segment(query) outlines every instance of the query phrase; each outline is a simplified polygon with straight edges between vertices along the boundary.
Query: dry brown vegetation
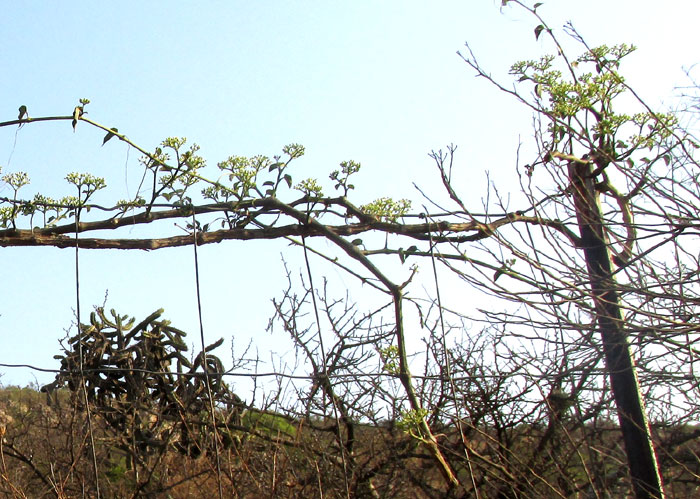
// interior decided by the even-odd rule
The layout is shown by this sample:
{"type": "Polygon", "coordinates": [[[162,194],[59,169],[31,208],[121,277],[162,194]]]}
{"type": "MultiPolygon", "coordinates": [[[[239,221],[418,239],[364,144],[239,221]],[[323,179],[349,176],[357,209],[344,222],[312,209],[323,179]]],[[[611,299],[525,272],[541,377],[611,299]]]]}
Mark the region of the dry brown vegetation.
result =
{"type": "MultiPolygon", "coordinates": [[[[46,395],[32,388],[7,387],[0,391],[0,409],[4,423],[0,483],[2,497],[95,497],[97,483],[103,497],[217,497],[219,482],[226,497],[477,497],[474,489],[448,491],[433,460],[409,434],[386,421],[382,426],[356,424],[353,458],[343,460],[332,421],[271,416],[272,424],[264,425],[254,418],[244,418],[243,426],[220,426],[219,472],[211,445],[211,427],[202,433],[197,445],[206,450],[196,457],[184,454],[173,443],[162,448],[140,441],[137,462],[130,463],[132,456],[119,445],[119,437],[96,409],[93,414],[93,431],[98,469],[96,481],[89,446],[87,416],[76,396],[63,389],[49,406],[46,395]]],[[[629,489],[623,466],[611,466],[604,463],[624,463],[624,453],[619,446],[619,428],[608,421],[599,421],[574,429],[574,424],[561,422],[555,430],[545,425],[490,428],[486,425],[463,428],[468,444],[464,444],[457,428],[441,428],[439,441],[459,476],[469,484],[470,465],[480,497],[595,497],[587,486],[586,474],[595,475],[610,497],[624,497],[629,489]],[[467,463],[465,452],[468,448],[472,459],[467,463]]],[[[670,497],[693,497],[697,492],[700,464],[697,426],[676,428],[655,428],[670,497]]]]}

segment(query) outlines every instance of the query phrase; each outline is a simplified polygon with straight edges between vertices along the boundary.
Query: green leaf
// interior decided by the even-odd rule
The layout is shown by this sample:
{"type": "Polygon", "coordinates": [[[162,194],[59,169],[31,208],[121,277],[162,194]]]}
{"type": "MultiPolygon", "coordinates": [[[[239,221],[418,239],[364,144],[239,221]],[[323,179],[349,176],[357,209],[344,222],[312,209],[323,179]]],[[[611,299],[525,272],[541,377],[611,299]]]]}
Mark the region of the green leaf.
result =
{"type": "Polygon", "coordinates": [[[358,239],[360,238],[353,240],[352,243],[355,246],[362,246],[363,244],[363,243],[362,239],[358,239]]]}
{"type": "Polygon", "coordinates": [[[544,25],[541,25],[541,24],[537,26],[534,31],[535,33],[536,40],[538,40],[541,33],[544,29],[544,25]]]}
{"type": "Polygon", "coordinates": [[[111,128],[111,131],[106,134],[103,140],[102,146],[103,145],[113,137],[115,136],[115,133],[118,133],[118,129],[116,128],[111,128]]]}
{"type": "Polygon", "coordinates": [[[19,111],[18,120],[21,120],[28,117],[27,107],[25,105],[21,105],[19,108],[19,111]]]}
{"type": "Polygon", "coordinates": [[[535,10],[542,5],[544,4],[540,2],[539,3],[535,3],[533,7],[533,10],[537,11],[535,10]]]}
{"type": "Polygon", "coordinates": [[[284,179],[287,183],[290,188],[292,187],[292,178],[290,174],[285,174],[284,177],[284,179]]]}
{"type": "Polygon", "coordinates": [[[78,121],[82,115],[83,113],[83,107],[81,106],[77,106],[74,108],[73,115],[72,126],[75,133],[76,126],[78,121]]]}
{"type": "Polygon", "coordinates": [[[505,268],[505,265],[499,269],[495,272],[493,277],[493,281],[496,282],[499,277],[503,274],[506,267],[505,268]]]}

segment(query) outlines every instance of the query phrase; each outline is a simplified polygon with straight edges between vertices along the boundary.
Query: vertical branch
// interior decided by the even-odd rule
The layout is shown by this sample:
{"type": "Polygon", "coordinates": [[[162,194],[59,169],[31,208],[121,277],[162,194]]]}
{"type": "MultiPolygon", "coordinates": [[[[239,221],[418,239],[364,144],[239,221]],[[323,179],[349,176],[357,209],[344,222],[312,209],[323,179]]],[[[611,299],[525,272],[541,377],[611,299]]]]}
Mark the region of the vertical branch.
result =
{"type": "MultiPolygon", "coordinates": [[[[432,233],[430,233],[430,243],[431,261],[433,276],[435,283],[436,295],[441,333],[441,344],[445,357],[445,367],[447,376],[447,380],[455,408],[457,425],[462,441],[466,443],[466,439],[458,404],[457,390],[453,374],[452,366],[446,340],[446,336],[442,302],[441,297],[436,264],[435,249],[432,233]]],[[[464,445],[465,456],[471,482],[476,499],[480,499],[480,494],[476,484],[469,447],[468,445],[464,445]]],[[[444,185],[449,186],[451,192],[451,184],[449,178],[445,177],[444,169],[440,168],[444,185]]],[[[453,154],[455,147],[450,147],[450,159],[452,160],[453,154]]]]}
{"type": "Polygon", "coordinates": [[[451,486],[456,487],[460,486],[460,483],[441,451],[439,447],[436,439],[422,412],[422,405],[415,391],[412,380],[412,376],[408,364],[408,357],[407,353],[402,309],[403,295],[401,287],[393,284],[391,291],[394,304],[394,311],[396,322],[396,333],[399,361],[399,378],[405,390],[412,409],[416,414],[421,414],[419,425],[422,436],[421,440],[426,446],[433,457],[439,465],[439,468],[445,479],[451,486]]]}
{"type": "Polygon", "coordinates": [[[209,366],[207,356],[207,350],[204,338],[204,333],[201,301],[197,243],[197,222],[194,209],[192,209],[192,228],[194,256],[195,279],[197,298],[198,315],[200,331],[200,336],[202,351],[202,365],[206,389],[209,401],[209,405],[216,458],[216,463],[218,494],[220,499],[223,499],[223,493],[221,475],[219,440],[216,419],[214,400],[209,377],[209,366]]]}
{"type": "Polygon", "coordinates": [[[354,427],[349,417],[348,412],[341,401],[335,394],[328,377],[328,373],[327,358],[322,335],[320,319],[313,281],[313,276],[311,271],[305,237],[302,237],[302,243],[304,254],[304,260],[309,280],[310,292],[317,328],[319,345],[321,353],[321,371],[319,384],[331,401],[337,432],[337,436],[342,459],[344,483],[347,497],[350,498],[350,488],[347,471],[348,465],[346,456],[352,458],[354,439],[354,427]],[[344,443],[341,433],[339,411],[345,424],[348,433],[346,441],[344,443]]]}
{"type": "Polygon", "coordinates": [[[633,487],[638,498],[662,498],[664,494],[657,461],[635,367],[625,331],[619,295],[615,287],[611,257],[607,243],[602,213],[593,175],[591,163],[574,161],[568,164],[575,209],[581,237],[595,310],[595,318],[602,338],[606,367],[610,378],[613,394],[618,410],[618,417],[627,453],[633,487]]]}
{"type": "MultiPolygon", "coordinates": [[[[82,337],[83,333],[81,326],[80,295],[79,253],[79,232],[80,206],[76,206],[75,211],[75,277],[77,329],[80,379],[86,410],[88,429],[88,434],[90,442],[92,462],[95,479],[96,495],[97,499],[101,498],[99,483],[98,469],[95,445],[93,431],[91,413],[83,367],[83,341],[82,337]]],[[[79,197],[80,199],[80,188],[78,188],[79,197]]]]}

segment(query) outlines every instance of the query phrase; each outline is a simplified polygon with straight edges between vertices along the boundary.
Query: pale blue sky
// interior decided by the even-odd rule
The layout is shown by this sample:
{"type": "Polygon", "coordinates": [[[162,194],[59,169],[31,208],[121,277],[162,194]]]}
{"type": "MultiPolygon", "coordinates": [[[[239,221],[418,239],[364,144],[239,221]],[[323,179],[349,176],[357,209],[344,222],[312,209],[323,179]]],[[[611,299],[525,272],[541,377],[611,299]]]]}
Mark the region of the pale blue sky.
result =
{"type": "MultiPolygon", "coordinates": [[[[341,2],[11,2],[3,5],[0,99],[0,119],[15,119],[19,105],[26,105],[31,116],[69,114],[82,96],[91,99],[88,116],[108,126],[114,126],[148,150],[168,136],[185,136],[202,146],[201,152],[211,166],[231,155],[276,154],[288,142],[304,143],[308,155],[299,162],[295,179],[313,175],[324,181],[341,160],[353,159],[362,163],[356,196],[362,203],[382,195],[417,198],[412,181],[437,194],[439,188],[427,152],[453,142],[459,146],[459,188],[478,207],[486,189],[485,170],[506,187],[513,174],[517,144],[531,137],[530,114],[480,79],[455,54],[468,41],[484,66],[504,77],[510,64],[522,58],[537,58],[551,48],[545,41],[533,39],[536,22],[516,9],[499,9],[500,1],[424,1],[341,2]]],[[[698,62],[697,8],[693,2],[551,0],[538,10],[555,29],[570,19],[591,44],[627,42],[639,46],[626,71],[633,86],[653,102],[670,102],[674,85],[685,84],[681,68],[698,62]]],[[[4,289],[0,310],[0,363],[26,363],[50,368],[75,306],[73,250],[0,248],[4,289]]],[[[271,348],[282,354],[289,345],[263,331],[272,310],[269,301],[283,286],[280,252],[285,246],[264,242],[233,242],[202,249],[205,326],[209,340],[235,337],[237,349],[253,338],[263,359],[271,348]]],[[[23,193],[30,198],[37,191],[56,197],[69,193],[63,178],[68,171],[89,171],[106,177],[110,188],[97,199],[105,202],[132,196],[140,177],[136,153],[115,140],[101,148],[102,134],[81,125],[75,134],[68,123],[41,123],[17,129],[0,129],[0,164],[5,172],[27,170],[33,182],[23,193]]],[[[141,317],[159,307],[197,343],[191,248],[150,252],[81,252],[83,316],[109,292],[108,306],[141,317]]],[[[53,376],[0,368],[0,383],[47,382],[53,376]]]]}

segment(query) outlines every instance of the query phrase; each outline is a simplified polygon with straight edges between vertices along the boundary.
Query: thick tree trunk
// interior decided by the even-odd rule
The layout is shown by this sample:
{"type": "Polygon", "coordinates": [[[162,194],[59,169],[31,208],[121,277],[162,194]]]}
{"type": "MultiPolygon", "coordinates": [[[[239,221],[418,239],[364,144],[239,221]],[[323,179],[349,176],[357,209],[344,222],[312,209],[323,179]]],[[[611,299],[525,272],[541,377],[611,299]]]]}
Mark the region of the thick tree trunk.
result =
{"type": "Polygon", "coordinates": [[[604,227],[604,222],[590,163],[572,162],[569,166],[569,174],[583,249],[590,281],[590,288],[595,305],[596,323],[602,338],[606,367],[610,380],[626,451],[634,491],[637,498],[662,498],[664,493],[643,400],[641,394],[633,358],[630,351],[618,294],[612,272],[613,268],[604,227]]]}

